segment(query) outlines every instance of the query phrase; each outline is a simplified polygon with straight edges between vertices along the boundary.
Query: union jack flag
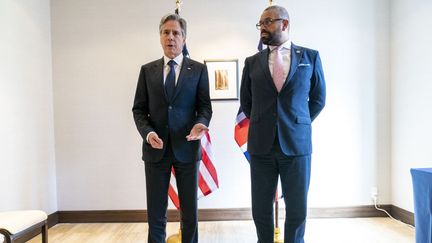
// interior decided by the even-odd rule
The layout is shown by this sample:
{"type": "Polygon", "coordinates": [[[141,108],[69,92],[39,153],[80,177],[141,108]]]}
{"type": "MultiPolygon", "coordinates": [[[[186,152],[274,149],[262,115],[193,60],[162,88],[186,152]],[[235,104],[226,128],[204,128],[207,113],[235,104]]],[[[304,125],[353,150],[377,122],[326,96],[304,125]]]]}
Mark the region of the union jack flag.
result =
{"type": "MultiPolygon", "coordinates": [[[[202,160],[200,162],[199,167],[199,171],[198,186],[200,190],[197,192],[199,193],[198,198],[206,196],[219,188],[218,178],[216,169],[213,163],[213,156],[211,142],[209,133],[207,132],[201,139],[202,160]]],[[[175,207],[180,210],[180,204],[178,196],[176,183],[174,170],[172,167],[171,172],[171,176],[168,194],[175,207]]]]}
{"type": "MultiPolygon", "coordinates": [[[[234,138],[236,142],[244,154],[249,163],[250,163],[250,156],[247,150],[248,131],[249,127],[249,120],[244,113],[241,108],[240,106],[238,112],[236,119],[234,134],[234,138]]],[[[258,51],[262,51],[263,49],[263,44],[261,40],[261,38],[257,47],[258,51]]]]}
{"type": "Polygon", "coordinates": [[[249,127],[249,120],[245,115],[240,106],[236,119],[234,134],[234,138],[236,142],[244,154],[247,160],[250,162],[250,156],[247,150],[248,131],[249,127]]]}
{"type": "MultiPolygon", "coordinates": [[[[250,163],[250,156],[247,150],[248,131],[249,127],[249,120],[244,113],[240,106],[236,119],[234,133],[234,138],[236,142],[244,154],[249,163],[250,163]]],[[[281,192],[280,184],[278,182],[278,187],[276,191],[275,200],[276,201],[283,197],[282,193],[281,192]],[[280,197],[278,196],[281,195],[280,197]]],[[[257,48],[258,50],[259,51],[263,50],[263,44],[261,40],[260,41],[257,48]]]]}

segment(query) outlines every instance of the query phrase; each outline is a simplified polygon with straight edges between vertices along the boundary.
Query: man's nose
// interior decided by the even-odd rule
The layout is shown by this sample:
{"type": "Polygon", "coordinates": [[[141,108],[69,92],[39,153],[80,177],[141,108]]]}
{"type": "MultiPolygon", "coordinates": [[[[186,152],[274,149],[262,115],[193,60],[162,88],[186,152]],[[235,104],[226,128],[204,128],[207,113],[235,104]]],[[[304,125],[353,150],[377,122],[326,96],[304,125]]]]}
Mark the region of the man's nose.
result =
{"type": "Polygon", "coordinates": [[[168,37],[168,39],[172,40],[173,38],[174,40],[174,36],[172,32],[169,32],[168,37]]]}

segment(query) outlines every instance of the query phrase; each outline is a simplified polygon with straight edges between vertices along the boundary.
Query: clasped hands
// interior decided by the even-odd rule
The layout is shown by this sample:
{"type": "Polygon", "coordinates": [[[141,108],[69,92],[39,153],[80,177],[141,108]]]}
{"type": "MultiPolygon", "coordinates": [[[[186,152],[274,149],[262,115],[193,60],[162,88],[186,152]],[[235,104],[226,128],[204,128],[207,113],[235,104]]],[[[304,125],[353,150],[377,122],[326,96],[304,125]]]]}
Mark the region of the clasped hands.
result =
{"type": "MultiPolygon", "coordinates": [[[[198,123],[193,126],[193,127],[190,132],[186,137],[187,141],[192,141],[201,139],[209,129],[204,124],[198,123]]],[[[148,136],[148,143],[155,149],[162,149],[163,147],[163,142],[155,132],[151,132],[148,136]]]]}

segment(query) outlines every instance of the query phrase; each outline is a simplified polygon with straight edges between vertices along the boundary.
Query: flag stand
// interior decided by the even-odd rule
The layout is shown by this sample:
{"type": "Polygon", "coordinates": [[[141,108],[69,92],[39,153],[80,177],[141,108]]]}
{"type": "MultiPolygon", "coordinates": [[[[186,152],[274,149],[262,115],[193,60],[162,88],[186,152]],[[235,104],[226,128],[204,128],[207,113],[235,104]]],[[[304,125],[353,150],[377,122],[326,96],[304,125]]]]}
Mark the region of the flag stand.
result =
{"type": "MultiPolygon", "coordinates": [[[[182,240],[181,225],[182,227],[181,216],[181,212],[180,214],[180,226],[177,234],[173,234],[167,238],[166,243],[180,243],[182,242],[181,238],[182,240]]],[[[178,212],[182,211],[181,210],[181,208],[177,208],[178,212]]]]}
{"type": "Polygon", "coordinates": [[[168,243],[179,243],[183,242],[181,240],[181,227],[178,231],[178,234],[174,234],[168,237],[167,241],[165,242],[168,243]]]}

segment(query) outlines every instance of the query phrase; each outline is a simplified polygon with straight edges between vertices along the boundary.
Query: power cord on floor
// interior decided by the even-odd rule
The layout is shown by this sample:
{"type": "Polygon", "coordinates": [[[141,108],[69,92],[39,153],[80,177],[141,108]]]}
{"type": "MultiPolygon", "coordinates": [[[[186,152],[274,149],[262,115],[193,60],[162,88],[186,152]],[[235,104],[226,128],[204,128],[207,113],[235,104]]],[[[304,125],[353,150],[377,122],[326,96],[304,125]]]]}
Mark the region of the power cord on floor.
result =
{"type": "Polygon", "coordinates": [[[374,201],[374,205],[376,210],[381,211],[385,213],[393,220],[404,225],[408,226],[413,229],[415,228],[415,227],[409,224],[405,223],[400,220],[396,219],[390,215],[387,211],[378,207],[377,202],[377,197],[373,196],[375,197],[372,197],[373,201],[374,201]]]}

